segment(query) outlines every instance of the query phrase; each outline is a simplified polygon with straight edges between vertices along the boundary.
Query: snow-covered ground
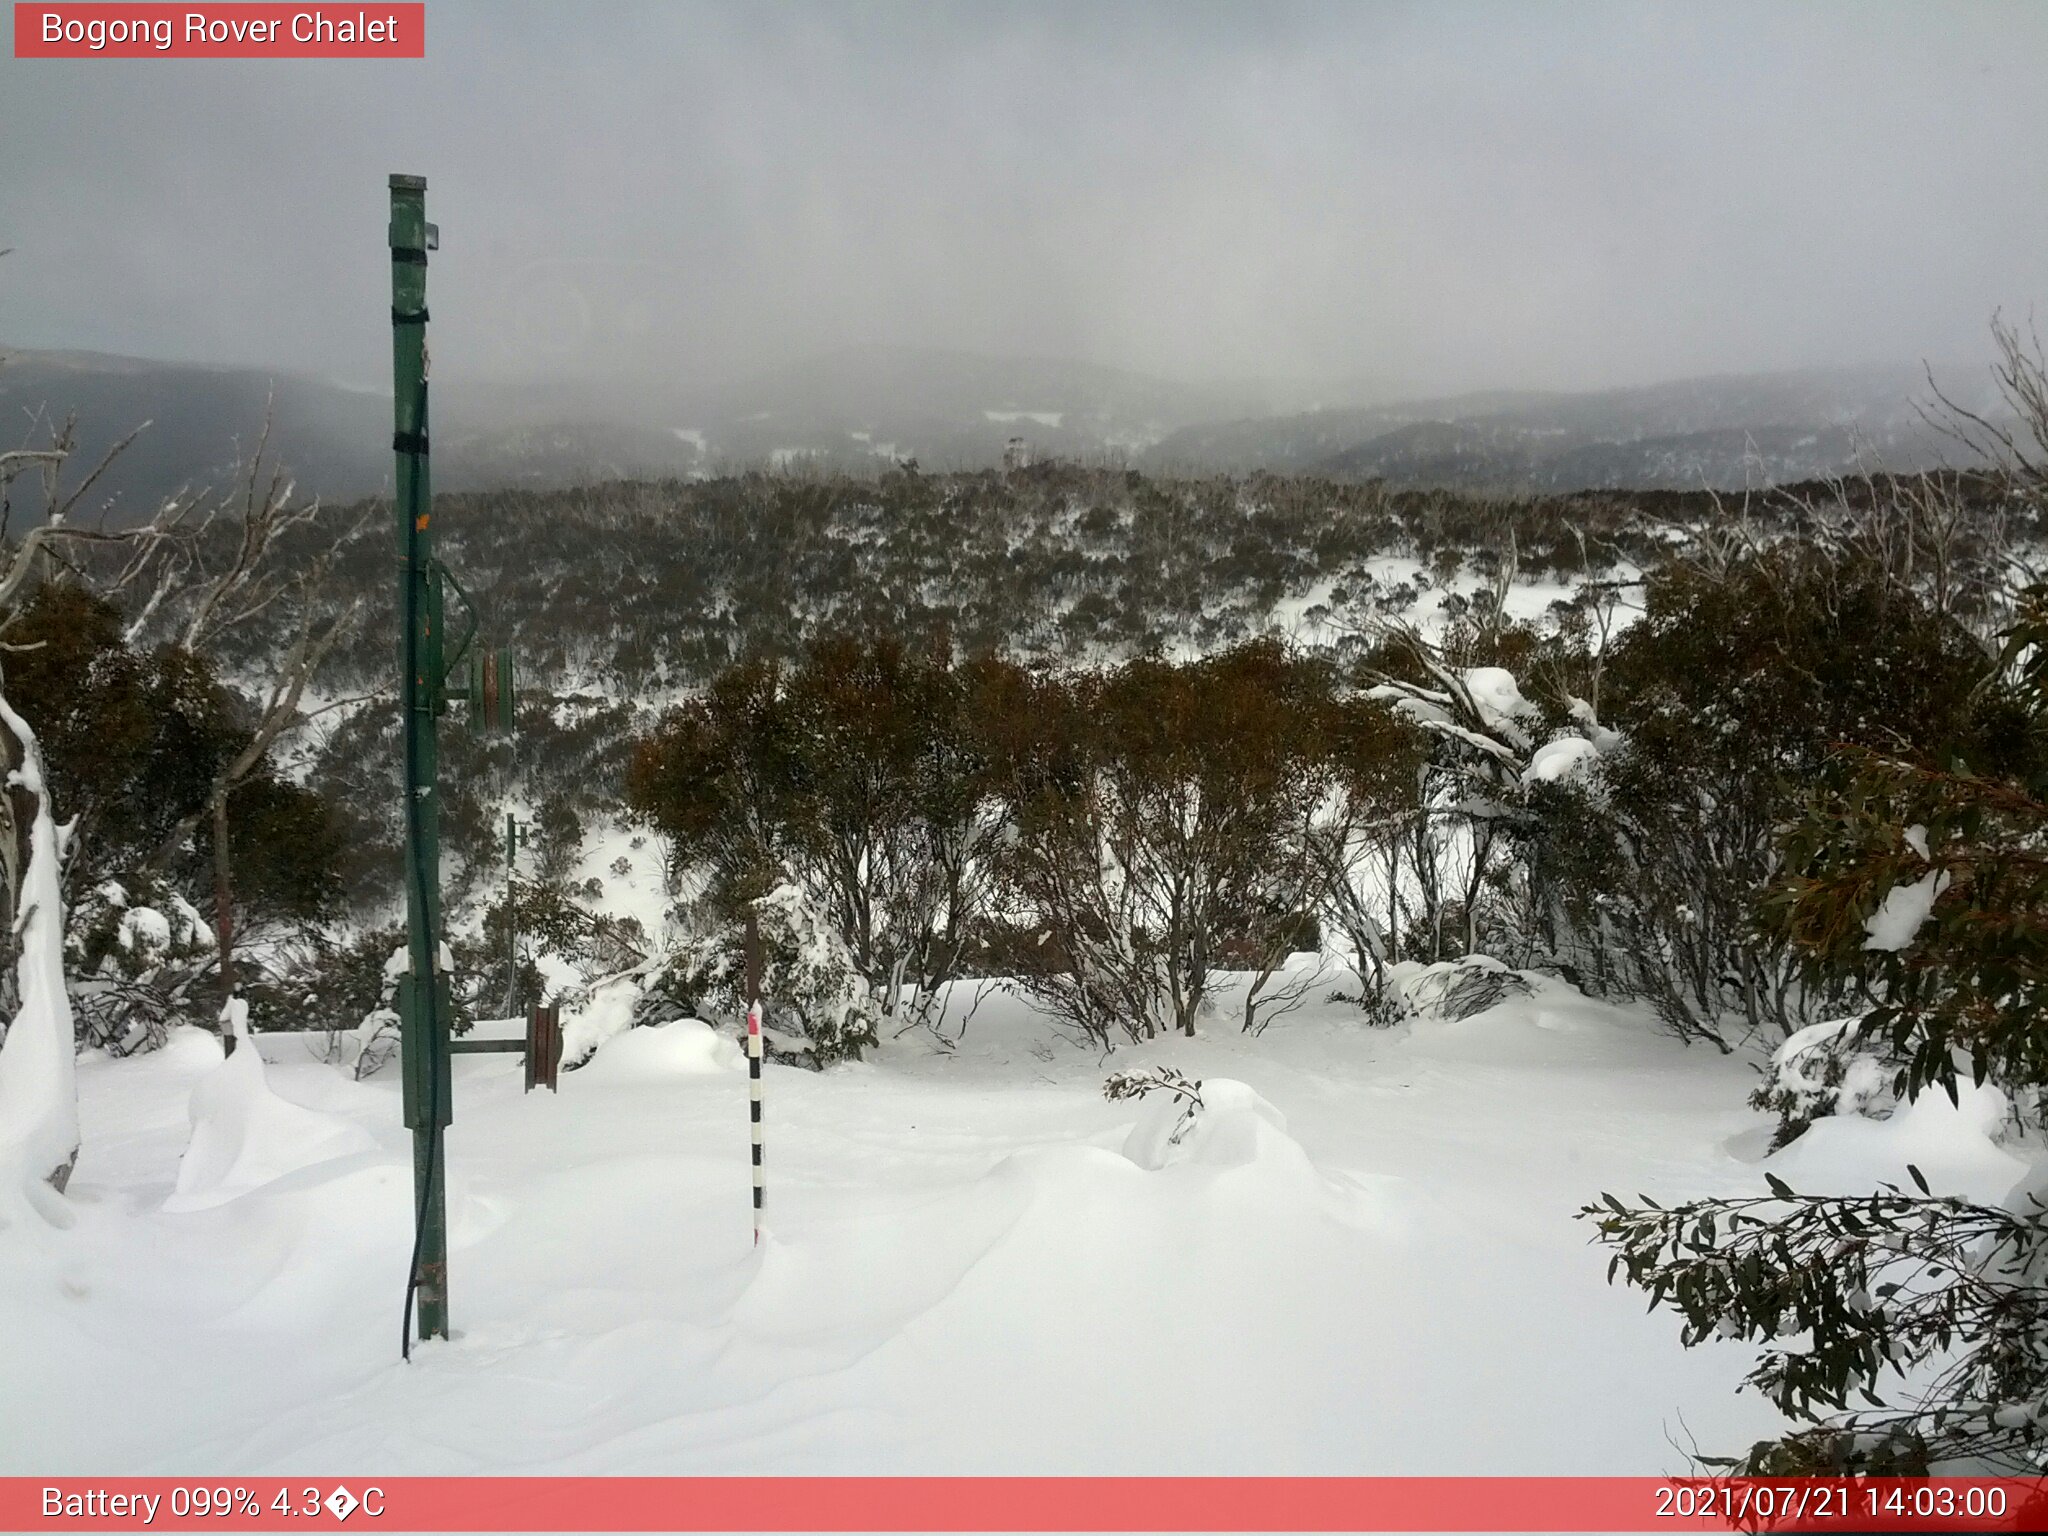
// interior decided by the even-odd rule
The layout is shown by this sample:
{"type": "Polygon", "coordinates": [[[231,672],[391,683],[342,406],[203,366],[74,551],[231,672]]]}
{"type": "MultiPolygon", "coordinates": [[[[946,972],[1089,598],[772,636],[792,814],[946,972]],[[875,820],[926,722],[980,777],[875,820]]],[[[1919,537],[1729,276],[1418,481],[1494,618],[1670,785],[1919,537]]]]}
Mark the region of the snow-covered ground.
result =
{"type": "MultiPolygon", "coordinates": [[[[1370,1029],[1343,1003],[1319,1003],[1244,1039],[1226,1002],[1203,1033],[1099,1056],[1055,1037],[1009,997],[984,998],[952,1054],[906,1036],[861,1065],[767,1072],[770,1242],[749,1246],[746,1078],[738,1053],[691,1022],[614,1038],[555,1095],[522,1096],[516,1056],[460,1057],[449,1152],[453,1339],[399,1361],[400,1304],[410,1236],[409,1152],[393,1076],[358,1084],[287,1034],[262,1037],[267,1082],[222,1084],[217,1048],[192,1031],[152,1057],[80,1063],[84,1138],[68,1231],[21,1223],[0,1234],[0,1314],[8,1318],[7,1377],[33,1387],[0,1393],[0,1471],[11,1473],[584,1472],[613,1473],[1656,1473],[1683,1469],[1683,1448],[1741,1449],[1774,1426],[1769,1408],[1733,1390],[1748,1357],[1735,1346],[1682,1351],[1673,1320],[1604,1281],[1606,1258],[1572,1212],[1602,1191],[1667,1198],[1762,1189],[1767,1123],[1743,1104],[1755,1077],[1744,1061],[1680,1047],[1639,1018],[1543,982],[1536,993],[1467,1020],[1370,1029]],[[1212,1103],[1180,1145],[1165,1145],[1161,1101],[1106,1103],[1108,1070],[1166,1064],[1209,1082],[1212,1103]],[[208,1168],[180,1174],[193,1090],[211,1074],[208,1168]],[[246,1097],[267,1090],[314,1114],[251,1113],[246,1097]]],[[[1996,1107],[1931,1096],[1898,1126],[1826,1121],[1773,1163],[1806,1188],[1900,1177],[1910,1154],[1937,1187],[1998,1192],[2020,1165],[1989,1138],[1996,1107]]]]}

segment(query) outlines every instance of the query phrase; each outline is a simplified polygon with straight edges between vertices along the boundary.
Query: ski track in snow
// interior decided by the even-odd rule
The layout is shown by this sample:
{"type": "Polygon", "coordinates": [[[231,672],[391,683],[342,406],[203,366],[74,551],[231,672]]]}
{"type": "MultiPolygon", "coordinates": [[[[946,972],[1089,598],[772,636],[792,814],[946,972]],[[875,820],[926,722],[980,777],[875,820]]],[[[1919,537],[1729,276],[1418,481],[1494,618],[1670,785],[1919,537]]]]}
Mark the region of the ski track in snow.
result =
{"type": "MultiPolygon", "coordinates": [[[[409,1153],[393,1074],[360,1085],[312,1058],[304,1036],[262,1037],[273,1092],[368,1131],[376,1148],[302,1167],[210,1210],[165,1212],[187,1141],[190,1090],[218,1061],[197,1050],[80,1063],[86,1148],[72,1187],[78,1220],[68,1232],[20,1226],[0,1234],[0,1307],[10,1319],[10,1377],[36,1385],[0,1401],[0,1470],[15,1474],[594,1473],[1652,1474],[1684,1470],[1680,1445],[1739,1450],[1775,1426],[1768,1406],[1733,1391],[1750,1357],[1742,1346],[1681,1350],[1674,1320],[1604,1282],[1606,1256],[1572,1212],[1604,1191],[1664,1199],[1762,1189],[1748,1063],[1676,1045],[1643,1020],[1549,984],[1475,1019],[1371,1030],[1345,1004],[1316,1004],[1247,1041],[1227,995],[1203,1033],[1098,1055],[1056,1039],[1010,998],[986,999],[951,1055],[913,1035],[825,1074],[770,1066],[766,1092],[770,1241],[750,1248],[745,1070],[722,1049],[628,1050],[614,1071],[565,1074],[560,1095],[522,1095],[516,1057],[459,1057],[449,1155],[453,1340],[398,1360],[401,1289],[410,1236],[409,1153]],[[1155,1064],[1245,1084],[1278,1115],[1236,1127],[1238,1152],[1143,1169],[1120,1152],[1146,1104],[1108,1104],[1098,1090],[1109,1070],[1155,1064]]],[[[1921,1124],[1911,1143],[1929,1177],[1996,1190],[2011,1161],[1971,1130],[1921,1124]]],[[[1863,1122],[1830,1176],[1892,1176],[1882,1126],[1863,1122]]]]}

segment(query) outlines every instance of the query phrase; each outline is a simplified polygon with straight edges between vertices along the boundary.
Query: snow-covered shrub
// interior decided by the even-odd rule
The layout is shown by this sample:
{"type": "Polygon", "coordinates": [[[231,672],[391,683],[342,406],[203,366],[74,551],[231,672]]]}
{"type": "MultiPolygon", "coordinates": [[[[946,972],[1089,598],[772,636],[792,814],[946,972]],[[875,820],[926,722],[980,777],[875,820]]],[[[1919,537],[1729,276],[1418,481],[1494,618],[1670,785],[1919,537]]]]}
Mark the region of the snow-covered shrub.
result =
{"type": "Polygon", "coordinates": [[[1614,989],[1646,997],[1679,1033],[1720,1043],[1750,1030],[1775,1038],[1845,1010],[1848,995],[1805,964],[1787,934],[1760,918],[1759,904],[1784,869],[1781,834],[1844,743],[1983,763],[2013,737],[1981,689],[1992,660],[1976,635],[1922,598],[1870,550],[1815,539],[1759,540],[1738,527],[1654,571],[1646,583],[1646,612],[1606,649],[1601,672],[1601,710],[1625,730],[1626,742],[1599,762],[1599,803],[1559,799],[1541,851],[1556,874],[1557,901],[1582,932],[1601,936],[1614,989]]]}
{"type": "MultiPolygon", "coordinates": [[[[350,1070],[358,1080],[373,1076],[396,1057],[401,1026],[396,1010],[398,980],[407,966],[406,930],[404,924],[391,924],[363,932],[344,944],[319,940],[306,948],[276,983],[266,1025],[326,1032],[325,1060],[350,1070]]],[[[457,989],[453,1022],[460,1031],[471,1022],[457,989]]]]}
{"type": "Polygon", "coordinates": [[[1388,999],[1398,1005],[1408,1018],[1439,1021],[1463,1020],[1514,997],[1530,995],[1534,988],[1526,977],[1485,955],[1469,955],[1428,965],[1408,961],[1389,968],[1386,981],[1388,999]]]}
{"type": "Polygon", "coordinates": [[[1853,1017],[1824,1021],[1800,1029],[1776,1048],[1761,1084],[1750,1098],[1753,1107],[1777,1115],[1779,1123],[1772,1143],[1773,1151],[1793,1140],[1818,1119],[1838,1113],[1884,1118],[1894,1106],[1894,1068],[1863,1034],[1863,1019],[1853,1017]]]}
{"type": "MultiPolygon", "coordinates": [[[[395,984],[389,966],[392,953],[404,951],[407,930],[401,922],[365,930],[343,942],[320,940],[306,947],[278,980],[282,997],[289,1002],[294,1024],[308,1029],[353,1030],[370,1011],[392,1004],[395,984]]],[[[278,1024],[266,1020],[267,1028],[278,1024]]]]}
{"type": "Polygon", "coordinates": [[[1355,1004],[1367,1025],[1386,1029],[1400,1023],[1406,1016],[1405,1008],[1383,974],[1377,977],[1361,970],[1362,989],[1356,995],[1340,989],[1330,991],[1326,1000],[1332,1003],[1355,1004]]]}
{"type": "MultiPolygon", "coordinates": [[[[2048,1457],[2048,1219],[2048,1176],[2036,1165],[1995,1205],[1937,1192],[1914,1164],[1906,1167],[1917,1189],[1842,1196],[1801,1194],[1767,1173],[1768,1194],[1632,1208],[1612,1195],[1582,1211],[1616,1253],[1610,1270],[1680,1314],[1687,1346],[1722,1337],[1757,1349],[1746,1380],[1796,1426],[1727,1464],[1749,1473],[2037,1474],[2048,1457]]],[[[1836,749],[1817,790],[1779,842],[1784,864],[1763,909],[1776,936],[1847,991],[1877,1000],[1858,1030],[1898,1064],[1897,1089],[1916,1117],[1940,1088],[1959,1103],[1966,1072],[1997,1106],[2015,1105],[2029,1139],[2039,1136],[2048,1069],[2041,1020],[2048,1005],[2048,752],[2048,585],[2021,592],[1998,667],[1962,704],[2004,717],[2005,729],[1977,737],[1975,759],[1909,743],[1836,749]],[[1900,887],[1917,888],[1910,930],[1882,921],[1900,887]]],[[[2008,401],[2030,417],[2034,443],[2048,450],[2048,371],[2001,332],[2009,365],[2028,385],[2008,401]]],[[[1854,1086],[1846,1064],[1839,1084],[1812,1073],[1837,1099],[1854,1086]]],[[[1787,1057],[1842,1040],[1841,1029],[1787,1057]]]]}
{"type": "MultiPolygon", "coordinates": [[[[880,1012],[836,930],[824,920],[793,882],[783,881],[755,903],[763,961],[762,993],[764,1026],[770,1053],[815,1066],[859,1055],[876,1041],[880,1012]]],[[[747,1006],[745,924],[730,920],[686,940],[648,972],[634,1007],[633,1023],[640,1027],[693,1016],[729,1025],[743,1021],[747,1006]]]]}
{"type": "Polygon", "coordinates": [[[647,958],[648,939],[638,919],[594,911],[586,902],[592,898],[587,886],[573,887],[558,882],[514,880],[507,895],[488,903],[477,931],[457,937],[452,946],[456,962],[458,1011],[469,1017],[493,1017],[515,1002],[526,1007],[544,1001],[578,1008],[587,1000],[590,983],[639,967],[647,958]],[[518,960],[514,965],[512,940],[516,935],[518,960]]]}
{"type": "Polygon", "coordinates": [[[1029,680],[991,731],[998,783],[1014,828],[999,861],[1005,905],[1047,936],[1021,955],[1014,984],[1054,1018],[1102,1044],[1174,1031],[1193,1034],[1223,969],[1251,971],[1243,1027],[1255,1034],[1261,1007],[1271,1016],[1298,1002],[1305,982],[1280,976],[1300,944],[1320,942],[1315,904],[1324,865],[1309,843],[1315,815],[1335,782],[1331,681],[1324,668],[1273,643],[1253,643],[1184,666],[1145,657],[1105,675],[1029,680]]]}
{"type": "Polygon", "coordinates": [[[104,1047],[122,1054],[159,1047],[170,1029],[182,1024],[211,1024],[218,1005],[218,988],[213,983],[214,936],[208,924],[183,896],[160,880],[141,875],[124,881],[105,879],[86,891],[73,909],[67,935],[67,958],[73,977],[74,1016],[81,1044],[104,1047]]]}
{"type": "Polygon", "coordinates": [[[361,1081],[374,1076],[398,1057],[402,1042],[402,1020],[393,1008],[380,1006],[365,1014],[357,1026],[338,1037],[342,1061],[348,1066],[356,1080],[361,1081]]]}

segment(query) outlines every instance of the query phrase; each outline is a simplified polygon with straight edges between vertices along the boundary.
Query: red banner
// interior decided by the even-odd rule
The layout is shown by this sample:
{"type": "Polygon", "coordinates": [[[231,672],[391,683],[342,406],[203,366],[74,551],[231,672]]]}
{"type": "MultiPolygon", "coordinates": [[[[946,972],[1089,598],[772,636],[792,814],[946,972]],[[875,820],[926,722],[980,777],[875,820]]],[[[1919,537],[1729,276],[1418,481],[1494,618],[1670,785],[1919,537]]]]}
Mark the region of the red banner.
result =
{"type": "Polygon", "coordinates": [[[423,58],[425,49],[425,3],[379,3],[363,4],[226,4],[16,3],[14,7],[14,51],[17,58],[423,58]]]}
{"type": "Polygon", "coordinates": [[[2019,1479],[1350,1478],[350,1477],[288,1479],[0,1478],[0,1528],[9,1531],[353,1531],[1116,1532],[1304,1532],[2007,1531],[2043,1529],[2043,1484],[2019,1479]]]}

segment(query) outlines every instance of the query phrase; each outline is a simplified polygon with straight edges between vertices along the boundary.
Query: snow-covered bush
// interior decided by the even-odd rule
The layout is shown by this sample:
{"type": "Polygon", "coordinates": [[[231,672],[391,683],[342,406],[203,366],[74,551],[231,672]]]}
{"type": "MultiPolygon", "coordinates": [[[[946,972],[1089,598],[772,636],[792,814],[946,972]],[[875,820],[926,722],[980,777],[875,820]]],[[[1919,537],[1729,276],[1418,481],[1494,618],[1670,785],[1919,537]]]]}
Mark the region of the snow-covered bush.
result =
{"type": "Polygon", "coordinates": [[[1465,1019],[1514,997],[1531,995],[1533,988],[1528,978],[1485,955],[1469,955],[1428,965],[1410,961],[1388,968],[1385,995],[1408,1017],[1422,1020],[1453,1021],[1465,1019]]]}
{"type": "MultiPolygon", "coordinates": [[[[340,944],[321,939],[298,954],[292,967],[269,989],[271,1008],[265,1019],[266,1027],[325,1032],[324,1061],[349,1070],[359,1080],[373,1076],[397,1057],[401,1024],[396,1010],[397,984],[408,963],[405,925],[390,924],[365,931],[340,944]]],[[[458,988],[452,1022],[460,1033],[473,1022],[458,988]]]]}
{"type": "Polygon", "coordinates": [[[71,969],[75,1019],[81,1044],[104,1047],[123,1054],[160,1046],[169,1030],[181,1024],[211,1024],[218,1007],[218,989],[212,982],[214,935],[202,915],[180,894],[159,879],[143,875],[124,881],[105,879],[84,893],[71,914],[67,937],[67,961],[71,969]]]}
{"type": "Polygon", "coordinates": [[[1780,830],[1794,819],[1837,748],[1846,743],[1982,761],[2010,734],[1980,689],[1992,660],[1975,634],[1919,596],[1868,550],[1809,540],[1756,540],[1738,526],[1653,572],[1646,584],[1646,612],[1608,647],[1601,664],[1601,711],[1623,729],[1626,740],[1598,762],[1597,801],[1580,790],[1542,801],[1531,854],[1551,871],[1555,903],[1589,948],[1588,977],[1596,987],[1647,997],[1678,1033],[1719,1043],[1751,1031],[1775,1038],[1846,1010],[1851,1000],[1832,979],[1809,968],[1787,934],[1760,919],[1759,904],[1783,869],[1780,830]]]}
{"type": "Polygon", "coordinates": [[[374,1076],[398,1057],[402,1043],[402,1019],[391,1007],[381,1006],[365,1014],[357,1027],[336,1037],[341,1059],[358,1082],[374,1076]]]}
{"type": "MultiPolygon", "coordinates": [[[[1686,1345],[1723,1337],[1756,1346],[1757,1362],[1745,1379],[1797,1426],[1732,1463],[1754,1473],[2037,1473],[2048,1458],[2048,1218],[2048,1182],[2038,1165],[1996,1206],[1936,1192],[1910,1163],[1917,1193],[1887,1186],[1878,1195],[1804,1195],[1768,1174],[1769,1195],[1631,1208],[1612,1195],[1582,1211],[1616,1253],[1611,1270],[1681,1314],[1686,1345]]],[[[1784,869],[1765,909],[1777,933],[1812,969],[1877,1002],[1856,1028],[1789,1042],[1781,1073],[1789,1080],[1816,1049],[1842,1055],[1840,1078],[1824,1063],[1801,1074],[1813,1097],[1860,1098],[1872,1084],[1848,1053],[1867,1041],[1898,1066],[1892,1082],[1907,1105],[1941,1089],[1956,1097],[1964,1073],[2019,1108],[2027,1132],[2037,1139],[2048,1065],[2040,1019],[2048,1005],[2048,759],[2048,586],[2022,593],[2000,667],[1971,705],[2021,710],[2016,729],[1981,743],[1979,765],[1846,747],[1834,756],[1821,789],[1782,842],[1784,869]]],[[[2041,415],[2037,440],[2048,451],[2048,414],[2041,415]]]]}
{"type": "MultiPolygon", "coordinates": [[[[834,927],[823,919],[795,884],[785,879],[754,904],[761,946],[763,1018],[771,1053],[816,1067],[859,1055],[876,1042],[880,1011],[834,927]]],[[[633,1010],[633,1024],[642,1026],[695,1017],[733,1026],[743,1020],[747,1008],[745,924],[737,920],[719,924],[682,942],[647,972],[633,1010]]]]}
{"type": "Polygon", "coordinates": [[[1774,1051],[1763,1081],[1751,1097],[1751,1106],[1776,1115],[1779,1123],[1772,1142],[1773,1150],[1793,1140],[1817,1119],[1838,1113],[1884,1118],[1894,1105],[1895,1067],[1863,1035],[1863,1019],[1852,1017],[1819,1022],[1797,1031],[1774,1051]]]}
{"type": "Polygon", "coordinates": [[[1310,983],[1282,975],[1291,953],[1318,941],[1315,911],[1323,867],[1310,842],[1315,816],[1335,782],[1333,684],[1323,667],[1272,643],[1255,643],[1182,666],[1147,657],[1104,675],[1034,680],[1016,700],[993,753],[1013,829],[1000,858],[1003,902],[1045,935],[1045,942],[1023,953],[1014,984],[1056,1019],[1098,1042],[1147,1039],[1164,1030],[1193,1034],[1223,969],[1251,971],[1243,1028],[1256,1034],[1259,1010],[1286,1012],[1310,983]]]}

